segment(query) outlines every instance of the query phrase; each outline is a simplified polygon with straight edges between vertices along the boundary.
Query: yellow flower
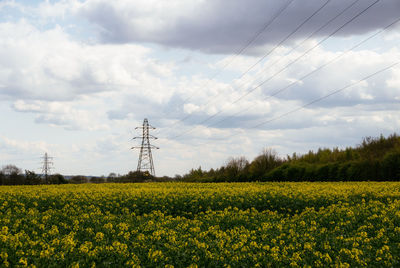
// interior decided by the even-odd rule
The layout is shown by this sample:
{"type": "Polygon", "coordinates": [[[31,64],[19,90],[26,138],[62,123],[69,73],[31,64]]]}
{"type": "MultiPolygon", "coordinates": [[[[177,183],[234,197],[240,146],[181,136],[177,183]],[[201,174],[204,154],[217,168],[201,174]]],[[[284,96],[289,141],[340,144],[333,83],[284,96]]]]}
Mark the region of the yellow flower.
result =
{"type": "Polygon", "coordinates": [[[23,266],[27,266],[27,258],[23,257],[21,257],[18,263],[23,266]]]}
{"type": "Polygon", "coordinates": [[[5,235],[9,234],[8,233],[8,227],[7,226],[3,226],[1,230],[1,233],[5,235]]]}
{"type": "Polygon", "coordinates": [[[105,235],[101,232],[97,232],[95,236],[95,240],[98,242],[103,240],[104,236],[105,235]]]}

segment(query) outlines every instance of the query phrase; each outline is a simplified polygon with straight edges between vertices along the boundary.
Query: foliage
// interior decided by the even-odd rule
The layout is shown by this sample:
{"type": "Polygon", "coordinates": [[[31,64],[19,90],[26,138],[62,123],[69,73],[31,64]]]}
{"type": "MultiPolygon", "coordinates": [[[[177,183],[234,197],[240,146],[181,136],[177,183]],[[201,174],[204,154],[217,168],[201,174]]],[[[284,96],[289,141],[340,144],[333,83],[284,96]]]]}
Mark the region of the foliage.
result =
{"type": "Polygon", "coordinates": [[[114,173],[111,177],[110,174],[107,180],[109,182],[120,182],[124,183],[135,182],[143,182],[152,180],[154,177],[147,172],[133,171],[129,171],[128,174],[121,176],[116,176],[114,173]]]}
{"type": "Polygon", "coordinates": [[[382,171],[383,169],[382,176],[384,178],[388,178],[392,180],[400,180],[400,150],[397,150],[397,151],[386,154],[382,162],[382,171]]]}
{"type": "Polygon", "coordinates": [[[400,260],[400,182],[343,182],[339,183],[237,183],[203,184],[177,183],[54,185],[36,186],[0,186],[0,265],[6,267],[24,266],[49,267],[130,267],[134,266],[155,267],[221,267],[225,266],[238,267],[294,267],[298,266],[333,267],[399,267],[400,260]]]}
{"type": "Polygon", "coordinates": [[[0,173],[0,181],[1,185],[18,185],[23,184],[25,183],[25,179],[21,169],[17,167],[14,165],[7,165],[2,168],[2,169],[0,173]]]}
{"type": "Polygon", "coordinates": [[[266,173],[281,165],[283,161],[283,160],[279,158],[277,152],[271,149],[265,148],[261,154],[254,159],[250,165],[249,172],[249,177],[256,180],[263,176],[266,173]]]}
{"type": "Polygon", "coordinates": [[[22,170],[14,165],[9,164],[9,165],[4,166],[2,169],[2,173],[7,176],[7,175],[9,176],[15,174],[13,175],[18,175],[22,174],[22,170]]]}
{"type": "Polygon", "coordinates": [[[88,180],[92,183],[104,183],[106,181],[104,177],[93,177],[88,180]]]}
{"type": "Polygon", "coordinates": [[[73,176],[69,181],[70,183],[77,184],[85,183],[87,182],[87,178],[85,176],[79,175],[75,175],[77,176],[73,176]]]}
{"type": "Polygon", "coordinates": [[[43,183],[41,177],[34,172],[33,171],[25,170],[25,183],[23,184],[31,185],[35,185],[43,183]]]}
{"type": "Polygon", "coordinates": [[[48,180],[50,184],[65,184],[69,182],[64,178],[64,176],[63,175],[56,173],[58,174],[53,174],[48,177],[48,180]]]}
{"type": "Polygon", "coordinates": [[[371,180],[377,181],[386,180],[400,180],[400,137],[394,134],[386,138],[381,135],[377,138],[367,137],[362,140],[361,144],[353,148],[346,148],[341,150],[337,148],[332,149],[320,148],[316,152],[310,151],[303,155],[294,154],[284,159],[279,158],[276,152],[271,149],[266,149],[250,163],[242,157],[241,158],[230,158],[225,166],[215,170],[205,171],[200,168],[197,170],[192,170],[187,174],[183,176],[182,181],[193,182],[260,181],[348,181],[371,180]],[[243,163],[239,169],[239,160],[243,163]]]}
{"type": "Polygon", "coordinates": [[[5,165],[0,172],[0,185],[27,185],[50,184],[64,184],[69,182],[60,174],[55,174],[47,176],[47,182],[43,179],[41,175],[37,174],[33,171],[25,170],[25,174],[22,173],[21,169],[13,165],[5,165]]]}

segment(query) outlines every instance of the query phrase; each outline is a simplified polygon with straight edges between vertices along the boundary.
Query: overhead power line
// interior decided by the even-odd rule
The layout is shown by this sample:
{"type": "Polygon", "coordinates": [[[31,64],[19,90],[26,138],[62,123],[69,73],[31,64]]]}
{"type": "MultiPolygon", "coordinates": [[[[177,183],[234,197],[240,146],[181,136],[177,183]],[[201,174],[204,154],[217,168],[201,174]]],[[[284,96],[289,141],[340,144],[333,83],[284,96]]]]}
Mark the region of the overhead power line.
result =
{"type": "Polygon", "coordinates": [[[302,45],[313,37],[332,22],[342,15],[344,13],[354,6],[357,3],[362,0],[355,0],[347,6],[336,15],[325,23],[320,27],[311,33],[311,34],[296,45],[291,48],[289,52],[286,53],[283,57],[279,57],[277,60],[272,63],[269,63],[269,66],[259,71],[255,76],[258,76],[259,74],[263,74],[266,70],[274,66],[287,56],[289,55],[298,48],[302,46],[302,45]]]}
{"type": "Polygon", "coordinates": [[[321,101],[328,98],[333,95],[339,93],[344,90],[354,86],[375,76],[396,66],[400,64],[400,61],[394,63],[367,76],[357,81],[335,90],[332,90],[330,93],[319,98],[317,98],[299,107],[289,111],[271,119],[262,122],[255,125],[249,128],[257,128],[261,126],[266,124],[284,117],[288,115],[303,109],[311,105],[321,101]]]}
{"type": "MultiPolygon", "coordinates": [[[[279,74],[298,61],[310,52],[321,44],[328,39],[352,22],[380,1],[381,0],[376,0],[371,4],[358,13],[345,23],[337,29],[327,36],[321,40],[315,45],[309,49],[304,52],[304,53],[275,73],[267,79],[262,82],[255,87],[248,91],[232,102],[230,104],[235,104],[250,94],[263,85],[267,82],[271,80],[279,74]]],[[[201,125],[210,120],[223,112],[223,110],[228,104],[224,104],[219,111],[209,116],[197,124],[201,125]]],[[[194,130],[198,126],[196,126],[182,133],[169,138],[170,139],[174,139],[186,134],[194,130]]]]}
{"type": "MultiPolygon", "coordinates": [[[[226,68],[240,55],[256,40],[257,40],[260,35],[268,28],[269,28],[274,21],[291,5],[294,0],[290,0],[284,5],[278,11],[271,19],[266,22],[260,30],[256,32],[254,36],[246,42],[246,44],[237,51],[234,56],[232,56],[230,60],[219,69],[202,87],[203,88],[207,85],[210,80],[212,80],[222,73],[222,71],[226,68]]],[[[170,125],[170,128],[177,124],[186,120],[192,116],[192,114],[189,114],[175,122],[170,125]]],[[[195,96],[198,92],[195,92],[192,94],[181,103],[182,107],[185,104],[195,96]]],[[[248,72],[251,68],[247,71],[248,72]]]]}
{"type": "Polygon", "coordinates": [[[317,14],[332,0],[327,0],[326,2],[315,11],[308,17],[282,40],[269,51],[265,54],[256,62],[252,65],[243,73],[237,78],[240,79],[245,75],[257,65],[270,55],[279,47],[284,43],[297,32],[303,26],[317,14]]]}
{"type": "MultiPolygon", "coordinates": [[[[275,50],[285,42],[292,36],[301,29],[301,27],[322,10],[331,0],[327,0],[325,3],[316,10],[301,23],[283,39],[270,50],[265,54],[256,62],[248,68],[245,72],[240,75],[237,79],[241,79],[245,75],[268,56],[272,54],[275,50]]],[[[204,120],[198,123],[200,125],[208,121],[216,116],[221,113],[226,104],[225,104],[219,112],[215,113],[204,120]]],[[[203,105],[206,107],[211,103],[216,100],[217,95],[212,98],[207,102],[203,105]]],[[[185,121],[187,119],[193,115],[189,113],[189,115],[185,117],[185,121]]],[[[177,122],[183,122],[184,120],[181,120],[177,122]]],[[[172,137],[176,138],[180,136],[181,135],[177,136],[172,137]]]]}
{"type": "MultiPolygon", "coordinates": [[[[361,0],[356,0],[354,1],[335,16],[328,21],[312,33],[300,43],[298,44],[294,47],[287,53],[286,53],[285,57],[290,54],[295,50],[306,42],[337,18],[356,4],[356,3],[360,1],[361,0]]],[[[240,80],[246,74],[254,67],[269,55],[280,45],[285,41],[283,40],[271,50],[269,51],[259,60],[249,68],[248,68],[246,72],[242,74],[239,78],[240,80]]],[[[182,122],[192,116],[192,114],[190,114],[185,117],[179,121],[175,122],[173,125],[177,124],[178,122],[182,122]]],[[[283,56],[273,63],[268,66],[273,66],[277,63],[282,60],[283,56]]],[[[290,35],[289,33],[289,37],[296,32],[296,28],[290,35]]],[[[203,106],[207,106],[211,101],[209,101],[203,106]]],[[[328,3],[325,3],[321,8],[325,6],[328,3]]],[[[299,27],[297,27],[298,31],[299,27]]],[[[214,98],[216,97],[215,95],[214,98]]],[[[211,124],[214,125],[216,124],[211,124]]]]}
{"type": "MultiPolygon", "coordinates": [[[[397,18],[397,19],[377,32],[364,39],[352,47],[333,58],[305,75],[293,82],[288,85],[281,88],[275,91],[271,94],[265,97],[263,100],[264,101],[273,97],[285,91],[291,87],[298,83],[298,81],[302,81],[317,72],[336,61],[340,58],[359,47],[360,46],[388,29],[399,22],[400,21],[400,17],[397,18]]],[[[244,113],[245,112],[252,108],[252,106],[250,106],[245,109],[241,110],[218,121],[212,124],[208,125],[208,127],[213,127],[222,123],[234,117],[244,113]]]]}
{"type": "MultiPolygon", "coordinates": [[[[391,64],[373,73],[368,75],[361,79],[338,89],[334,89],[327,94],[321,97],[315,99],[307,103],[296,108],[281,114],[277,116],[254,125],[246,128],[247,129],[257,129],[262,126],[267,124],[285,117],[289,115],[304,109],[307,107],[324,100],[343,91],[371,78],[388,70],[389,70],[398,65],[400,65],[400,61],[391,64]]],[[[220,140],[227,140],[240,134],[241,133],[237,132],[223,138],[220,140]]],[[[202,143],[197,146],[202,146],[210,143],[202,143]]]]}
{"type": "MultiPolygon", "coordinates": [[[[316,10],[309,16],[283,39],[270,50],[265,54],[257,61],[253,64],[244,72],[236,79],[240,79],[242,78],[267,57],[270,55],[279,47],[284,43],[292,36],[301,29],[302,26],[304,25],[323,9],[331,0],[327,0],[325,3],[316,10]]],[[[211,103],[217,100],[216,97],[217,97],[221,94],[218,94],[212,98],[208,99],[210,100],[203,105],[207,106],[211,103]]],[[[192,115],[193,114],[188,114],[183,120],[179,120],[178,122],[182,122],[191,117],[192,115]]],[[[205,120],[206,121],[210,120],[212,118],[217,115],[212,115],[211,117],[205,120]]],[[[202,121],[197,124],[202,124],[205,122],[203,121],[202,121]]]]}

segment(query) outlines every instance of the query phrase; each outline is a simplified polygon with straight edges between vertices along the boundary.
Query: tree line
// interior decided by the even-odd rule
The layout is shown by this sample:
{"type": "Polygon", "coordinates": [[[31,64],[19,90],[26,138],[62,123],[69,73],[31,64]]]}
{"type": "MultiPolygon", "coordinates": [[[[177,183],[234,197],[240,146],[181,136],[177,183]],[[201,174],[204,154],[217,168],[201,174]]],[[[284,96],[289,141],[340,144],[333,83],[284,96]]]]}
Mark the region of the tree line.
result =
{"type": "Polygon", "coordinates": [[[51,184],[64,184],[69,182],[60,174],[55,174],[47,176],[42,176],[32,171],[27,170],[23,173],[21,169],[15,166],[10,164],[3,167],[0,171],[0,185],[28,185],[51,184]]]}
{"type": "Polygon", "coordinates": [[[171,181],[173,178],[165,177],[153,177],[147,172],[131,171],[127,174],[123,175],[118,175],[114,173],[110,173],[107,177],[103,176],[98,177],[94,176],[90,177],[81,175],[71,176],[67,178],[60,174],[54,174],[46,176],[45,175],[37,174],[33,171],[27,170],[24,173],[20,168],[10,164],[3,167],[0,171],[0,185],[30,185],[53,184],[63,184],[70,183],[74,184],[89,183],[121,183],[144,182],[152,182],[171,181]]]}
{"type": "Polygon", "coordinates": [[[224,165],[217,169],[203,170],[201,168],[193,169],[183,176],[177,175],[173,178],[167,176],[161,177],[151,176],[148,172],[132,171],[124,175],[110,173],[107,177],[103,176],[99,177],[73,176],[67,179],[62,174],[54,174],[47,177],[28,170],[23,171],[19,168],[13,165],[4,166],[0,171],[0,185],[22,185],[80,183],[117,183],[177,181],[190,182],[238,182],[261,181],[362,181],[366,180],[377,181],[400,181],[400,136],[393,134],[387,137],[365,137],[358,146],[343,149],[335,148],[331,149],[323,148],[300,155],[294,153],[285,157],[279,157],[276,151],[269,149],[265,149],[251,162],[244,157],[229,158],[224,165]]]}
{"type": "Polygon", "coordinates": [[[229,158],[223,166],[217,169],[212,169],[205,171],[200,168],[190,170],[190,172],[179,178],[181,181],[194,182],[223,182],[246,181],[362,181],[366,180],[381,181],[385,181],[400,180],[400,138],[397,134],[393,134],[387,137],[365,137],[360,144],[354,147],[349,147],[344,149],[334,148],[333,149],[323,148],[300,155],[295,153],[291,156],[281,157],[272,149],[264,149],[260,155],[250,162],[245,157],[229,158]]]}

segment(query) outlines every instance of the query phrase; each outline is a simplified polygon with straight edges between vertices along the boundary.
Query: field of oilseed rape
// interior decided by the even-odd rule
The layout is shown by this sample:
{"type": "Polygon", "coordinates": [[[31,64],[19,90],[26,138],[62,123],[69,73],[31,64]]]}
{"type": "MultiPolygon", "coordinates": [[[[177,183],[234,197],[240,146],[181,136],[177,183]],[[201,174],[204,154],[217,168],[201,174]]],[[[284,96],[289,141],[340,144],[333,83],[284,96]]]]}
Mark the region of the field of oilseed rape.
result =
{"type": "Polygon", "coordinates": [[[33,267],[124,267],[130,266],[155,267],[290,267],[304,266],[319,267],[339,266],[344,267],[400,267],[400,182],[347,182],[343,183],[241,183],[207,184],[171,183],[58,185],[48,186],[0,186],[0,267],[28,266],[33,267]]]}

